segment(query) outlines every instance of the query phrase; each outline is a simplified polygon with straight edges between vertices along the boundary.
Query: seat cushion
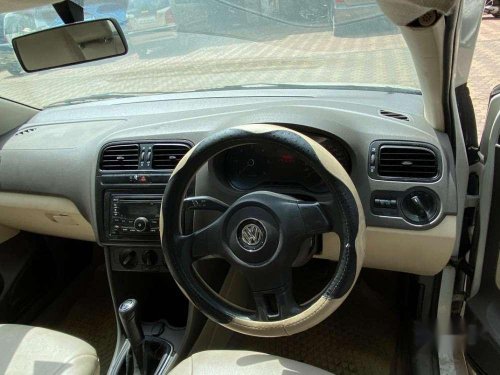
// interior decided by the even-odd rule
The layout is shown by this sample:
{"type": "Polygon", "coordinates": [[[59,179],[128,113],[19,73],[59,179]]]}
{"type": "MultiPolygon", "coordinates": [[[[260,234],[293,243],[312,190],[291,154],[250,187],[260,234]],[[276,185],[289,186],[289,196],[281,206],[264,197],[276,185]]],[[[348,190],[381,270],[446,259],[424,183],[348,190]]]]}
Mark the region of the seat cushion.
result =
{"type": "Polygon", "coordinates": [[[42,375],[62,374],[93,375],[99,373],[99,361],[95,349],[87,343],[79,339],[69,335],[47,329],[21,325],[3,324],[0,328],[0,374],[31,374],[42,375]]]}
{"type": "Polygon", "coordinates": [[[197,353],[188,358],[183,361],[172,370],[168,375],[260,375],[264,374],[269,375],[297,374],[318,375],[331,375],[330,373],[315,367],[289,359],[262,353],[249,351],[223,350],[212,350],[197,353]]]}

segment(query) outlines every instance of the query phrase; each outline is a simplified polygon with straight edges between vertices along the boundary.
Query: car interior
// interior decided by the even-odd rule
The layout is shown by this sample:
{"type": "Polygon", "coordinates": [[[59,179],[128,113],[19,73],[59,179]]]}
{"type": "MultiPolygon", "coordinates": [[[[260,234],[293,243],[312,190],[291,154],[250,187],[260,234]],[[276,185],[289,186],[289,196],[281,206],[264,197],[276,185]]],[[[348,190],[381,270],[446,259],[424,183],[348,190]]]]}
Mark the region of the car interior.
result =
{"type": "MultiPolygon", "coordinates": [[[[0,70],[0,373],[11,374],[375,374],[497,374],[500,367],[500,222],[500,177],[495,172],[500,163],[500,87],[491,92],[483,135],[480,140],[467,81],[484,5],[483,0],[387,0],[348,2],[343,14],[374,11],[396,33],[381,37],[400,41],[407,60],[400,60],[388,44],[380,54],[365,53],[362,77],[378,77],[377,56],[386,55],[390,77],[402,70],[415,77],[416,86],[378,81],[364,85],[348,80],[325,86],[303,73],[318,64],[356,76],[357,61],[342,60],[342,51],[322,51],[333,47],[320,44],[314,57],[302,58],[279,44],[281,39],[299,38],[306,31],[284,33],[265,44],[284,53],[284,58],[241,79],[237,69],[253,69],[242,53],[266,55],[259,40],[220,43],[240,61],[217,67],[218,50],[190,39],[182,46],[190,52],[173,52],[169,85],[186,78],[191,84],[184,89],[162,88],[162,74],[145,77],[149,64],[168,72],[171,66],[154,57],[155,49],[138,45],[150,16],[158,34],[157,17],[168,15],[168,45],[195,37],[186,29],[205,16],[213,36],[223,33],[217,17],[231,17],[232,36],[252,28],[255,34],[267,33],[254,17],[300,29],[306,21],[326,37],[352,44],[356,40],[338,36],[331,30],[333,1],[320,8],[302,9],[293,17],[283,10],[299,7],[294,1],[208,1],[208,11],[201,11],[204,1],[163,1],[150,15],[134,0],[133,24],[142,30],[129,33],[119,16],[84,18],[84,1],[0,0],[0,11],[36,15],[39,6],[54,12],[61,20],[12,38],[12,52],[24,72],[19,77],[0,70]],[[187,58],[212,53],[215,65],[202,60],[192,73],[187,58]],[[118,66],[129,57],[133,63],[126,75],[118,66]],[[126,82],[124,93],[115,89],[126,82]],[[148,51],[146,58],[134,49],[148,51]]],[[[365,37],[359,51],[369,50],[375,37],[365,37]]]]}

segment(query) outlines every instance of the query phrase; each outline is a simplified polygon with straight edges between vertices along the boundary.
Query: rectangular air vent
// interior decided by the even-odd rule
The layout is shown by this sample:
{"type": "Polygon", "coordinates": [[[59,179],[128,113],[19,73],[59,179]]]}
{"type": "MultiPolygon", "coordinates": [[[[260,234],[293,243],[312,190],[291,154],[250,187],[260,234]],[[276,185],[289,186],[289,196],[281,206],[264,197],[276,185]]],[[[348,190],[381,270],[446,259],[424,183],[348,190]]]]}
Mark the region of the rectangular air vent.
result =
{"type": "Polygon", "coordinates": [[[438,159],[436,153],[429,148],[420,146],[398,145],[383,145],[379,147],[378,170],[378,175],[382,177],[417,179],[433,179],[437,177],[439,173],[439,168],[438,159]]]}
{"type": "Polygon", "coordinates": [[[156,144],[153,146],[152,159],[152,169],[162,169],[173,170],[177,165],[184,155],[189,151],[190,147],[186,144],[179,143],[177,144],[156,144]]]}
{"type": "Polygon", "coordinates": [[[138,169],[139,157],[139,144],[121,144],[119,145],[115,145],[109,146],[105,148],[102,154],[100,165],[102,170],[133,170],[138,169]]]}
{"type": "Polygon", "coordinates": [[[409,121],[409,117],[408,116],[403,114],[385,110],[381,110],[379,111],[380,115],[391,118],[403,121],[409,121]]]}

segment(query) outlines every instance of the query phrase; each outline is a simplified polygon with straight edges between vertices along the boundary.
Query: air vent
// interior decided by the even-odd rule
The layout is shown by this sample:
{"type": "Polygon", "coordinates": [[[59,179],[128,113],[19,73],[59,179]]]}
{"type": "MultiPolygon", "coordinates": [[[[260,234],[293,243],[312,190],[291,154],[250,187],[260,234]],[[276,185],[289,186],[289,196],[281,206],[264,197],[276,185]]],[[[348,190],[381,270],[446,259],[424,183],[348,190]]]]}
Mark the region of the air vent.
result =
{"type": "Polygon", "coordinates": [[[109,146],[103,151],[100,165],[102,170],[134,170],[138,168],[139,156],[139,144],[122,144],[118,145],[109,146]]]}
{"type": "Polygon", "coordinates": [[[30,134],[31,133],[36,131],[38,129],[36,128],[30,128],[26,129],[19,131],[16,133],[15,132],[15,136],[22,135],[30,134]]]}
{"type": "Polygon", "coordinates": [[[403,121],[408,121],[410,120],[408,116],[403,114],[389,111],[385,110],[381,110],[379,111],[380,115],[391,118],[403,121]]]}
{"type": "Polygon", "coordinates": [[[191,148],[185,144],[180,143],[178,144],[157,144],[153,146],[152,167],[154,169],[163,169],[172,170],[176,167],[178,163],[189,150],[191,148]]]}
{"type": "Polygon", "coordinates": [[[437,177],[439,172],[438,160],[435,152],[428,148],[420,146],[399,145],[383,145],[379,147],[378,170],[378,175],[382,177],[417,179],[433,179],[437,177]]]}

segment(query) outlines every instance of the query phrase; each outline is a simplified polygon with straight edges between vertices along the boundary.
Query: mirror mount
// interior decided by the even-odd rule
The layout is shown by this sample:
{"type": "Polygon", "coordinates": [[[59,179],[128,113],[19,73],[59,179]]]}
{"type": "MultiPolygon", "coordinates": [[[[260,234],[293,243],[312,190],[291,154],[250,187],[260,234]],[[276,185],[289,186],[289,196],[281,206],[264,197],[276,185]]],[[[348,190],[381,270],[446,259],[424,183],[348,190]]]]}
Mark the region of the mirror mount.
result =
{"type": "Polygon", "coordinates": [[[67,24],[84,21],[84,11],[81,5],[76,3],[71,0],[64,0],[64,1],[52,4],[54,8],[61,19],[65,24],[67,24]]]}

